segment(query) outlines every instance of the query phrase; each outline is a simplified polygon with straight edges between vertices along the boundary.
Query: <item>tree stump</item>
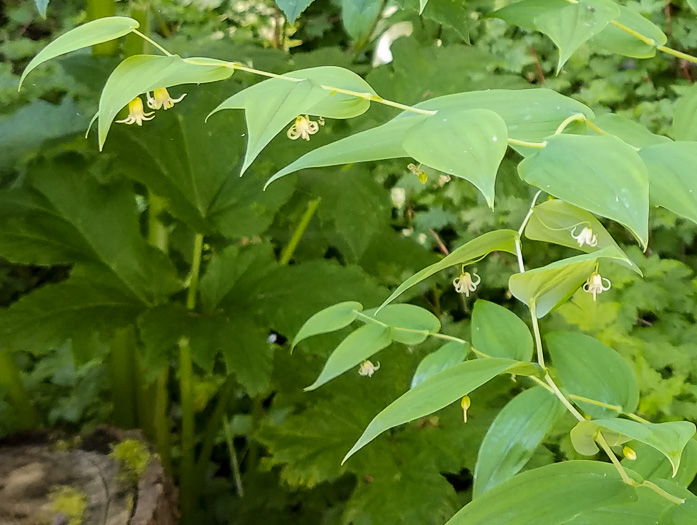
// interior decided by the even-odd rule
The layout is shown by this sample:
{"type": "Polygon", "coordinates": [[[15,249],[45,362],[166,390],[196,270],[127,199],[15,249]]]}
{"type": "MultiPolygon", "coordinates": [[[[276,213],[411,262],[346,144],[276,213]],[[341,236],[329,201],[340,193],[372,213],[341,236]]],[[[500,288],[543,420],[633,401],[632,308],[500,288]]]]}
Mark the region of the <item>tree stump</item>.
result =
{"type": "Polygon", "coordinates": [[[113,446],[127,439],[145,443],[138,431],[123,431],[107,427],[101,427],[93,433],[83,438],[79,447],[67,451],[64,442],[48,440],[45,435],[15,436],[0,444],[0,525],[175,525],[178,521],[176,490],[155,455],[147,454],[143,470],[138,479],[129,480],[124,475],[124,465],[109,455],[113,446]]]}

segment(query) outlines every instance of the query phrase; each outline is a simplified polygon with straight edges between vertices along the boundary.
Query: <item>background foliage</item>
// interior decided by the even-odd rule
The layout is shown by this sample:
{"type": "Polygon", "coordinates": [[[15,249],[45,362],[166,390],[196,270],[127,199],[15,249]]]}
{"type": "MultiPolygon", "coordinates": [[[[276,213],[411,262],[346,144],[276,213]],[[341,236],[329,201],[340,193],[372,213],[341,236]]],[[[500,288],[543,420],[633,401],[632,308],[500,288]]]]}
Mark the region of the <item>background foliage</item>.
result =
{"type": "MultiPolygon", "coordinates": [[[[236,176],[242,164],[246,129],[241,112],[223,112],[204,123],[202,119],[221,100],[259,80],[239,72],[225,82],[189,89],[183,102],[142,129],[114,127],[103,153],[97,153],[95,134],[82,139],[102,86],[118,60],[82,52],[64,57],[34,72],[21,92],[15,91],[22,69],[51,37],[87,20],[83,5],[52,0],[44,20],[31,2],[10,0],[0,7],[0,185],[0,358],[14,366],[0,366],[0,433],[7,434],[39,423],[73,432],[107,421],[135,425],[148,417],[119,421],[119,398],[132,384],[149,385],[177,359],[177,341],[182,334],[190,340],[195,370],[193,385],[199,450],[210,438],[213,453],[198,465],[204,482],[196,512],[206,522],[334,523],[443,523],[471,498],[476,454],[488,427],[502,407],[522,389],[520,384],[500,378],[476,391],[466,426],[459,407],[452,407],[382,436],[343,466],[340,461],[374,415],[409,387],[418,362],[437,346],[429,343],[412,350],[393,344],[380,356],[381,370],[371,378],[346,374],[311,395],[303,392],[346,331],[305,341],[290,355],[288,341],[317,310],[346,299],[377,306],[407,276],[438,259],[438,254],[493,228],[518,228],[533,195],[515,172],[518,156],[509,152],[498,173],[495,212],[472,186],[429,171],[422,183],[402,159],[318,169],[291,176],[262,193],[263,181],[310,149],[386,121],[397,111],[377,105],[359,118],[328,122],[309,144],[278,136],[241,179],[236,176]],[[183,302],[195,233],[205,233],[200,315],[190,315],[183,302]],[[153,210],[147,207],[149,191],[169,200],[169,213],[154,213],[166,229],[168,256],[151,236],[153,210]],[[32,409],[22,411],[22,399],[8,370],[18,370],[32,409]],[[135,348],[138,362],[114,362],[117,345],[135,348]],[[303,234],[295,250],[287,251],[294,231],[303,234]],[[299,228],[303,215],[317,206],[306,229],[299,228]],[[218,427],[204,425],[222,405],[218,427]]],[[[542,84],[585,103],[599,115],[609,111],[632,118],[657,133],[670,134],[675,99],[688,90],[696,73],[690,64],[667,55],[641,60],[606,53],[584,43],[557,75],[557,51],[549,38],[486,16],[501,3],[431,0],[420,17],[416,0],[387,3],[369,14],[358,1],[287,2],[198,0],[117,3],[117,11],[146,10],[156,37],[178,54],[233,59],[275,73],[323,65],[337,65],[360,73],[382,97],[410,104],[452,92],[542,84]],[[392,62],[374,66],[375,36],[399,23],[410,23],[412,33],[391,44],[392,62]],[[385,7],[392,15],[375,20],[385,7]]],[[[643,280],[627,269],[608,267],[613,290],[596,303],[581,293],[542,322],[543,331],[580,330],[612,346],[630,361],[642,394],[638,412],[651,421],[696,420],[695,225],[662,209],[651,209],[649,251],[644,255],[616,224],[607,227],[644,274],[643,280]]],[[[485,282],[469,300],[454,292],[446,271],[407,292],[404,299],[433,311],[441,320],[444,332],[468,339],[473,299],[489,299],[524,316],[522,307],[507,292],[508,275],[515,270],[513,259],[495,255],[477,265],[485,282]]],[[[685,2],[626,2],[664,30],[674,48],[697,49],[697,18],[685,2]]],[[[578,457],[568,437],[572,419],[564,415],[524,469],[578,457]]],[[[563,247],[549,247],[524,254],[531,265],[541,266],[569,252],[563,247]]],[[[175,376],[165,382],[175,425],[180,425],[181,408],[175,376]]]]}

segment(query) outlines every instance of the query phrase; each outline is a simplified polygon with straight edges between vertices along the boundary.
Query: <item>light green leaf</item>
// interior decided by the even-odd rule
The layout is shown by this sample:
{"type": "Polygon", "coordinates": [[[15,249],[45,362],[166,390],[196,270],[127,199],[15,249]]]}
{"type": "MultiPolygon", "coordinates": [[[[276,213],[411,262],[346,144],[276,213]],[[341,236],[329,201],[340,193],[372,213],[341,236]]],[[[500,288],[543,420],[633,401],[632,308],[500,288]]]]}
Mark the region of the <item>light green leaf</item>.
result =
{"type": "Polygon", "coordinates": [[[587,253],[592,253],[608,248],[604,253],[615,253],[617,261],[641,275],[641,272],[634,262],[630,260],[599,221],[589,212],[558,199],[550,199],[534,207],[532,214],[526,226],[525,235],[529,239],[553,243],[581,250],[587,253]],[[576,239],[587,226],[591,229],[597,244],[593,247],[585,242],[581,247],[576,239]]]}
{"type": "Polygon", "coordinates": [[[397,342],[409,345],[414,345],[419,344],[425,340],[429,334],[438,332],[440,329],[440,322],[437,317],[427,310],[410,304],[398,304],[394,305],[389,305],[381,309],[376,314],[374,309],[365,313],[392,328],[392,339],[397,342]]]}
{"type": "MultiPolygon", "coordinates": [[[[634,373],[626,361],[617,352],[591,337],[580,333],[570,332],[556,332],[548,334],[545,338],[546,346],[561,382],[568,393],[619,407],[622,412],[630,413],[637,409],[639,398],[639,391],[634,373]]],[[[574,400],[582,409],[595,418],[615,417],[619,414],[619,410],[610,409],[584,402],[574,400]]]]}
{"type": "Polygon", "coordinates": [[[541,387],[535,387],[521,393],[508,403],[495,418],[481,444],[474,473],[473,499],[477,498],[516,475],[532,457],[535,450],[565,412],[565,408],[554,395],[541,387]]]}
{"type": "Polygon", "coordinates": [[[570,298],[574,293],[591,275],[599,257],[618,258],[611,247],[596,252],[560,260],[543,267],[512,275],[509,279],[509,289],[514,296],[536,312],[537,317],[541,318],[570,298]]]}
{"type": "Polygon", "coordinates": [[[342,0],[341,7],[341,16],[344,27],[349,35],[357,42],[365,42],[370,38],[371,32],[374,28],[376,19],[379,15],[383,6],[382,3],[371,0],[342,0]]]}
{"type": "Polygon", "coordinates": [[[687,92],[678,99],[674,106],[672,129],[672,135],[675,140],[688,141],[697,141],[697,85],[692,85],[687,92]]]}
{"type": "MultiPolygon", "coordinates": [[[[672,142],[668,137],[652,133],[644,126],[634,121],[622,116],[611,113],[607,113],[593,120],[594,123],[605,132],[618,137],[628,144],[636,148],[645,148],[657,144],[672,142]]],[[[589,125],[588,129],[595,134],[595,131],[589,125]]]]}
{"type": "Polygon", "coordinates": [[[176,55],[167,56],[137,55],[128,58],[121,62],[108,78],[101,95],[97,116],[99,120],[98,126],[100,151],[103,146],[112,123],[118,112],[137,96],[156,89],[185,84],[198,84],[223,80],[230,77],[234,71],[227,62],[206,58],[191,58],[183,59],[176,55]]]}
{"type": "Polygon", "coordinates": [[[431,377],[463,361],[469,351],[469,345],[456,341],[450,341],[436,351],[429,354],[420,362],[414,374],[411,384],[411,388],[415,387],[431,377]]]}
{"type": "Polygon", "coordinates": [[[294,348],[299,343],[305,339],[316,335],[335,331],[345,327],[352,323],[356,318],[358,313],[362,311],[363,307],[360,303],[352,301],[347,301],[331,306],[313,315],[301,328],[293,340],[291,347],[294,348]]]}
{"type": "Polygon", "coordinates": [[[419,14],[422,14],[424,9],[428,3],[429,0],[419,0],[419,14]]]}
{"type": "MultiPolygon", "coordinates": [[[[671,463],[673,476],[677,475],[683,449],[695,433],[695,424],[685,421],[679,421],[664,423],[642,423],[624,419],[615,418],[580,422],[577,426],[594,427],[602,431],[606,429],[621,436],[622,443],[633,439],[645,443],[663,454],[671,463]]],[[[590,441],[587,446],[580,442],[580,449],[574,445],[578,452],[584,454],[591,448],[590,441]]],[[[588,434],[587,439],[592,441],[593,436],[588,434]]]]}
{"type": "MultiPolygon", "coordinates": [[[[653,481],[664,479],[668,479],[672,477],[672,466],[665,456],[652,447],[641,442],[631,443],[631,448],[636,452],[637,456],[636,460],[623,459],[622,464],[638,473],[645,479],[653,481]]],[[[687,444],[683,450],[680,464],[677,474],[672,481],[684,487],[688,487],[692,482],[697,474],[697,442],[692,438],[687,444]]]]}
{"type": "Polygon", "coordinates": [[[489,110],[480,110],[448,108],[443,109],[412,127],[406,133],[403,145],[407,154],[419,162],[450,175],[459,177],[469,181],[482,192],[491,208],[493,208],[495,179],[501,161],[507,149],[508,134],[506,124],[499,115],[489,110]]]}
{"type": "Polygon", "coordinates": [[[390,327],[371,323],[358,329],[344,339],[328,358],[322,371],[314,383],[303,390],[307,391],[315,390],[332,379],[353,368],[390,344],[392,340],[390,327]]]}
{"type": "Polygon", "coordinates": [[[490,358],[486,359],[466,361],[453,366],[431,377],[407,392],[379,413],[371,422],[358,440],[346,455],[342,463],[386,430],[430,414],[454,402],[503,372],[525,375],[536,373],[536,369],[532,365],[507,359],[490,358]]]}
{"type": "MultiPolygon", "coordinates": [[[[465,110],[472,109],[489,110],[499,115],[506,123],[509,137],[525,141],[538,142],[553,134],[561,122],[571,115],[581,114],[590,119],[594,118],[593,112],[583,104],[548,89],[526,89],[522,90],[491,90],[460,93],[436,98],[416,105],[420,110],[435,111],[454,109],[465,110]]],[[[272,176],[267,184],[300,169],[405,157],[409,156],[402,144],[409,130],[414,126],[424,121],[429,116],[410,112],[404,112],[383,125],[345,138],[312,151],[301,157],[272,176]]],[[[528,153],[533,149],[516,147],[517,151],[528,153]]]]}
{"type": "Polygon", "coordinates": [[[276,3],[286,16],[288,20],[291,24],[295,23],[296,19],[314,0],[275,0],[276,3]]]}
{"type": "Polygon", "coordinates": [[[36,7],[40,14],[43,18],[46,18],[47,9],[49,2],[49,0],[34,0],[36,7]]]}
{"type": "Polygon", "coordinates": [[[612,136],[587,136],[563,134],[549,137],[547,146],[522,161],[517,168],[523,180],[569,203],[618,222],[628,228],[640,242],[642,247],[646,247],[648,240],[648,223],[649,187],[646,167],[636,151],[620,139],[612,136]]]}
{"type": "Polygon", "coordinates": [[[542,13],[535,17],[534,22],[535,28],[550,37],[559,49],[559,57],[557,68],[557,73],[574,52],[585,42],[605,29],[610,21],[620,16],[619,6],[611,0],[580,0],[560,8],[556,7],[542,13]]]}
{"type": "Polygon", "coordinates": [[[620,15],[614,21],[654,41],[653,46],[637,38],[628,32],[613,24],[610,24],[592,39],[591,43],[613,53],[636,58],[649,58],[655,56],[657,46],[666,45],[667,37],[659,28],[638,12],[625,6],[620,6],[620,15]]]}
{"type": "Polygon", "coordinates": [[[679,215],[697,223],[697,179],[694,175],[695,166],[697,166],[697,142],[671,142],[647,147],[640,150],[639,154],[646,165],[650,182],[650,200],[652,204],[663,207],[679,215]]]}
{"type": "Polygon", "coordinates": [[[485,256],[494,251],[504,251],[515,255],[515,240],[518,234],[512,230],[496,230],[482,235],[463,245],[454,250],[440,261],[421,270],[405,281],[388,297],[378,310],[383,308],[408,289],[436,273],[451,266],[461,264],[468,264],[485,256]]]}
{"type": "Polygon", "coordinates": [[[675,506],[670,502],[647,487],[637,487],[636,492],[638,500],[633,502],[623,504],[585,510],[566,524],[573,525],[625,524],[637,525],[657,525],[660,516],[664,509],[675,506]]]}
{"type": "Polygon", "coordinates": [[[30,61],[21,76],[18,89],[20,89],[26,77],[30,72],[41,64],[56,57],[79,49],[112,40],[128,34],[139,26],[138,21],[125,17],[108,17],[95,20],[82,25],[62,35],[49,44],[30,61]]]}
{"type": "Polygon", "coordinates": [[[375,94],[371,87],[355,73],[339,67],[326,66],[290,72],[285,76],[303,81],[297,82],[273,78],[254,85],[236,94],[224,101],[209,114],[207,118],[221,110],[230,109],[244,109],[248,131],[248,146],[241,172],[243,174],[266,145],[297,116],[305,114],[340,119],[351,118],[362,114],[369,108],[370,102],[362,98],[330,91],[321,87],[323,85],[362,93],[375,94]]]}
{"type": "Polygon", "coordinates": [[[492,524],[503,525],[540,524],[557,524],[566,523],[583,511],[629,503],[637,500],[636,490],[622,481],[614,467],[610,464],[591,461],[566,461],[523,472],[472,501],[457,513],[446,525],[492,524]]]}
{"type": "Polygon", "coordinates": [[[667,480],[658,480],[656,484],[671,494],[683,499],[683,503],[679,505],[672,504],[665,508],[658,521],[658,525],[693,525],[697,520],[697,497],[689,490],[667,480]]]}
{"type": "Polygon", "coordinates": [[[502,19],[510,24],[516,25],[532,31],[537,30],[535,23],[536,18],[546,13],[559,11],[569,4],[567,0],[524,0],[512,3],[494,12],[490,16],[502,19]]]}
{"type": "Polygon", "coordinates": [[[697,0],[687,0],[687,3],[693,11],[697,11],[697,0]]]}
{"type": "Polygon", "coordinates": [[[523,321],[511,311],[494,303],[483,300],[476,300],[472,315],[471,331],[472,343],[475,349],[491,357],[501,357],[514,359],[520,361],[528,361],[532,358],[533,350],[533,341],[529,330],[523,321]]]}

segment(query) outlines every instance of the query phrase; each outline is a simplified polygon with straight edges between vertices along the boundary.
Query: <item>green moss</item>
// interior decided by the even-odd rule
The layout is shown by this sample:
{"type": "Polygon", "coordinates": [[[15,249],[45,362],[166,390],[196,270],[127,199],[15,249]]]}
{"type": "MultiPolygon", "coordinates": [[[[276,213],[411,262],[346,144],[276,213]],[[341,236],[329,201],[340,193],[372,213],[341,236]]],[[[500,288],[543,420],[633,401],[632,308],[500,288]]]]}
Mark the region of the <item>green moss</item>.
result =
{"type": "Polygon", "coordinates": [[[140,441],[133,439],[127,439],[113,446],[110,456],[120,464],[120,469],[119,476],[121,481],[128,483],[137,484],[144,473],[151,458],[151,455],[146,445],[140,441]]]}
{"type": "Polygon", "coordinates": [[[53,488],[49,495],[49,499],[51,503],[53,512],[57,514],[64,514],[68,519],[68,525],[81,525],[83,521],[85,512],[87,508],[87,496],[82,492],[74,488],[67,486],[59,486],[53,488]]]}

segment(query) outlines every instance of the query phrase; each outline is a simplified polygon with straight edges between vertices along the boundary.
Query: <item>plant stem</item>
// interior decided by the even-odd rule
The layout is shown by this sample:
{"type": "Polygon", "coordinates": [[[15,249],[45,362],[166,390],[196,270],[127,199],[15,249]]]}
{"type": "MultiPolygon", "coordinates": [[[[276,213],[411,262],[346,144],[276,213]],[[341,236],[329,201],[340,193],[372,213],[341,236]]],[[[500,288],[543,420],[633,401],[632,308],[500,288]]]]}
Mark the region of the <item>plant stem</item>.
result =
{"type": "Polygon", "coordinates": [[[162,52],[167,56],[174,56],[169,52],[162,46],[153,40],[142,33],[135,29],[134,30],[133,28],[132,33],[139,36],[155,47],[162,52]]]}
{"type": "Polygon", "coordinates": [[[544,149],[547,145],[546,140],[540,143],[536,142],[531,142],[510,138],[508,140],[508,144],[516,146],[528,147],[538,149],[544,149]]]}
{"type": "Polygon", "coordinates": [[[554,135],[558,135],[562,133],[566,127],[572,123],[572,122],[581,120],[585,121],[586,119],[585,115],[581,113],[578,113],[570,116],[561,123],[555,131],[554,135]]]}
{"type": "Polygon", "coordinates": [[[34,408],[31,403],[29,396],[24,386],[20,372],[15,363],[12,353],[7,350],[0,350],[0,386],[5,389],[9,400],[14,409],[21,430],[28,430],[36,427],[39,423],[39,418],[34,408]]]}
{"type": "MultiPolygon", "coordinates": [[[[195,426],[193,400],[193,365],[190,346],[188,338],[182,337],[179,342],[179,366],[180,398],[182,417],[181,440],[181,455],[180,482],[182,522],[187,523],[191,522],[196,501],[194,481],[196,473],[195,464],[195,426]]],[[[194,238],[192,262],[186,301],[187,310],[194,310],[196,306],[197,294],[202,256],[203,236],[197,233],[194,238]]]]}
{"type": "MultiPolygon", "coordinates": [[[[86,11],[88,20],[92,21],[101,18],[114,16],[116,12],[115,0],[87,0],[86,11]]],[[[92,46],[92,54],[96,56],[115,56],[119,50],[119,40],[112,40],[92,46]]]]}
{"type": "Polygon", "coordinates": [[[225,415],[230,396],[233,391],[234,381],[232,376],[228,376],[225,382],[219,391],[217,404],[207,423],[206,429],[197,464],[197,477],[200,485],[205,481],[206,469],[216,441],[217,436],[225,415]]]}
{"type": "Polygon", "coordinates": [[[114,424],[120,428],[129,429],[137,427],[137,400],[138,386],[136,382],[136,351],[135,328],[131,325],[115,333],[110,343],[110,358],[111,364],[110,368],[112,381],[112,392],[114,408],[113,417],[114,424]]]}
{"type": "Polygon", "coordinates": [[[622,407],[620,406],[610,404],[580,396],[571,394],[569,394],[568,398],[574,400],[583,402],[616,411],[622,413],[622,407]]]}
{"type": "Polygon", "coordinates": [[[230,458],[230,463],[237,492],[239,498],[244,497],[244,490],[242,482],[238,458],[234,444],[233,437],[231,433],[227,416],[224,416],[224,432],[230,458]]]}
{"type": "Polygon", "coordinates": [[[688,62],[697,64],[697,58],[685,53],[663,46],[658,46],[657,49],[661,51],[679,58],[688,62]]]}
{"type": "Polygon", "coordinates": [[[138,22],[140,30],[138,34],[132,33],[126,36],[124,44],[124,53],[127,57],[145,53],[150,53],[151,51],[147,34],[151,32],[149,12],[147,8],[140,8],[132,7],[130,11],[130,17],[138,22]]]}
{"type": "Polygon", "coordinates": [[[287,245],[284,249],[280,257],[280,265],[287,265],[290,261],[302,237],[317,209],[321,201],[321,198],[317,198],[309,202],[306,210],[300,220],[287,245]]]}
{"type": "Polygon", "coordinates": [[[168,474],[172,474],[171,453],[170,449],[171,445],[169,410],[169,392],[168,388],[169,374],[169,369],[165,368],[157,378],[154,387],[153,424],[155,434],[154,439],[163,467],[168,474]]]}

